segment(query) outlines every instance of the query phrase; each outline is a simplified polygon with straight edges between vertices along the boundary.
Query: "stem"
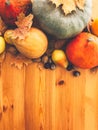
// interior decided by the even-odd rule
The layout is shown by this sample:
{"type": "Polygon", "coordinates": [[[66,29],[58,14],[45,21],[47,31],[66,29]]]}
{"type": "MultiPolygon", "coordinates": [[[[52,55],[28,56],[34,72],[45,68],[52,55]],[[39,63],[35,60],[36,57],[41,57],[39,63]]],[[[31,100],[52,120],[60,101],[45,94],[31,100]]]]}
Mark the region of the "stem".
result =
{"type": "Polygon", "coordinates": [[[89,37],[87,40],[90,42],[94,42],[96,40],[92,37],[89,37]]]}

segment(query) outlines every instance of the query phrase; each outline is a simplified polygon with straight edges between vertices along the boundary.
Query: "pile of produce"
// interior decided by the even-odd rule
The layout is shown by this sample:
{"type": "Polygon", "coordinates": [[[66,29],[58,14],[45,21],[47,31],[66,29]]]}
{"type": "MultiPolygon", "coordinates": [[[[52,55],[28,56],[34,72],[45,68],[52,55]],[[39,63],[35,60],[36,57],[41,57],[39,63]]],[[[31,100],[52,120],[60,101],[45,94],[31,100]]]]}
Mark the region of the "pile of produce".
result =
{"type": "MultiPolygon", "coordinates": [[[[95,67],[98,66],[98,19],[96,18],[92,20],[92,0],[78,0],[80,1],[72,0],[58,0],[25,0],[21,2],[20,0],[14,1],[16,0],[1,0],[0,3],[3,5],[0,9],[0,55],[8,50],[14,54],[16,54],[15,52],[22,55],[21,57],[23,58],[23,56],[33,61],[34,62],[38,62],[43,63],[43,66],[47,69],[55,69],[57,65],[67,69],[68,70],[70,70],[74,68],[90,69],[95,67]]],[[[75,72],[76,75],[79,75],[79,72],[75,72]]]]}

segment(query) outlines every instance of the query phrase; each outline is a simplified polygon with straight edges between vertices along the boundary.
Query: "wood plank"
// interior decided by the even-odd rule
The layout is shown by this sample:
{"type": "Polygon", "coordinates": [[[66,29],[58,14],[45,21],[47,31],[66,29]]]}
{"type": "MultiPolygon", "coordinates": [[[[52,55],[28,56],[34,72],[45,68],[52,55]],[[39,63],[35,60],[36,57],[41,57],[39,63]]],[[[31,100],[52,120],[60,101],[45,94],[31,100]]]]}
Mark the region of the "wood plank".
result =
{"type": "MultiPolygon", "coordinates": [[[[2,81],[1,70],[0,73],[0,130],[3,130],[3,122],[2,118],[3,112],[3,88],[2,81]]],[[[2,67],[2,64],[0,64],[0,71],[2,67]]]]}
{"type": "MultiPolygon", "coordinates": [[[[41,64],[33,63],[27,66],[23,65],[24,66],[20,69],[16,68],[18,67],[12,66],[10,64],[13,59],[8,53],[5,60],[2,65],[1,63],[0,82],[0,130],[98,130],[98,71],[94,72],[90,72],[90,70],[84,70],[80,69],[81,75],[78,77],[74,77],[71,72],[69,72],[64,69],[60,67],[58,67],[54,70],[50,70],[44,69],[42,65],[41,64]]],[[[98,2],[95,0],[93,0],[93,17],[94,17],[98,16],[97,14],[98,6],[97,8],[98,2]]]]}
{"type": "Polygon", "coordinates": [[[20,70],[15,67],[16,66],[11,66],[11,60],[12,60],[10,55],[8,54],[7,53],[5,61],[2,66],[2,70],[1,74],[2,72],[3,91],[2,89],[3,93],[3,116],[2,118],[3,122],[3,126],[4,126],[3,130],[21,130],[19,129],[23,130],[25,129],[25,125],[24,110],[24,68],[20,70]]]}

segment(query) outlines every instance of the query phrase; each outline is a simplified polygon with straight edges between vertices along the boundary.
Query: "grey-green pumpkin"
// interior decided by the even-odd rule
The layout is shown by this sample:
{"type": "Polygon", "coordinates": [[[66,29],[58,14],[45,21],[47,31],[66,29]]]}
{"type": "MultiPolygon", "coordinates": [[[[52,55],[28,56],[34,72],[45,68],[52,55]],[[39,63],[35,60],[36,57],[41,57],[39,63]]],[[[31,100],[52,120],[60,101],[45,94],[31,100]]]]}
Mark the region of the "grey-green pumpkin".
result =
{"type": "Polygon", "coordinates": [[[81,32],[82,32],[85,27],[86,27],[88,23],[91,18],[92,12],[92,0],[85,0],[84,10],[80,10],[79,8],[76,8],[76,11],[72,11],[70,14],[66,15],[64,13],[62,9],[61,8],[61,7],[56,8],[54,4],[48,0],[33,0],[32,6],[32,10],[35,17],[36,17],[40,24],[40,27],[46,32],[54,36],[59,39],[66,39],[71,38],[75,36],[81,32]]]}

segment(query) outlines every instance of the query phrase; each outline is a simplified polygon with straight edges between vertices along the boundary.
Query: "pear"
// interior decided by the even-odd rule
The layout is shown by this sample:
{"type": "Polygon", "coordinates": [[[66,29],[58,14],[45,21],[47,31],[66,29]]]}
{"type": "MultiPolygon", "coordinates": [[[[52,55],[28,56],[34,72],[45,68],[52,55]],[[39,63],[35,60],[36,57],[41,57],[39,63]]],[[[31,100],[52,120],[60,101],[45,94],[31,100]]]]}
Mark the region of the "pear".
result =
{"type": "Polygon", "coordinates": [[[63,50],[57,49],[53,51],[52,54],[52,59],[55,64],[59,65],[64,68],[67,68],[68,64],[68,61],[66,56],[63,50]]]}
{"type": "Polygon", "coordinates": [[[85,69],[88,69],[98,66],[98,37],[88,32],[81,32],[81,33],[72,39],[67,45],[65,51],[66,55],[68,59],[74,66],[85,69]]]}
{"type": "Polygon", "coordinates": [[[0,54],[4,52],[6,47],[6,44],[4,39],[1,35],[0,38],[0,54]]]}

